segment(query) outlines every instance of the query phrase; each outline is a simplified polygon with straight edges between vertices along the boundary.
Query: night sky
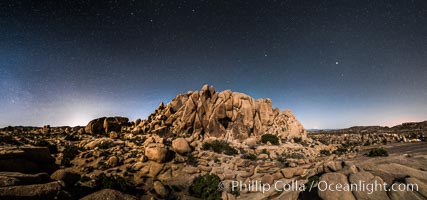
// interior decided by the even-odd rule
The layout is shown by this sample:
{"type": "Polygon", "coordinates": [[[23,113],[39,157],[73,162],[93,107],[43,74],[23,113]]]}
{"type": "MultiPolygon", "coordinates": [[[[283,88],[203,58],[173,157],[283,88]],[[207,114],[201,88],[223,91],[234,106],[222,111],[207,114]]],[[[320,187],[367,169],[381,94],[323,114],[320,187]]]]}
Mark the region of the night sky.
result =
{"type": "Polygon", "coordinates": [[[217,91],[228,89],[245,93],[255,98],[271,98],[275,107],[291,109],[306,128],[338,128],[356,125],[395,125],[403,122],[427,120],[427,1],[423,0],[356,0],[230,1],[209,0],[195,1],[144,1],[95,1],[83,0],[61,1],[15,1],[0,1],[0,127],[11,125],[84,125],[94,117],[122,115],[131,119],[146,118],[162,101],[166,103],[178,94],[200,89],[205,83],[215,86],[217,91]]]}

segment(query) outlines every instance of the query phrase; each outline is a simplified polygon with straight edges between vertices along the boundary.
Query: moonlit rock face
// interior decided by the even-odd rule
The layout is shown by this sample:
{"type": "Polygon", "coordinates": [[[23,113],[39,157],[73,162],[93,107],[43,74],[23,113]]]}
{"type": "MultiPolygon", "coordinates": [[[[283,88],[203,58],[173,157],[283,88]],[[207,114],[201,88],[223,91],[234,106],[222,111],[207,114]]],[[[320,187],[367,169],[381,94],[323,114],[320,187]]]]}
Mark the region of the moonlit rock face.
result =
{"type": "Polygon", "coordinates": [[[273,109],[271,100],[267,98],[255,100],[251,97],[245,94],[228,90],[220,92],[216,92],[212,86],[204,85],[201,91],[178,95],[169,104],[160,107],[153,113],[149,116],[147,120],[140,123],[141,129],[149,133],[155,133],[167,138],[172,134],[184,136],[207,137],[213,137],[227,139],[236,139],[243,140],[252,136],[260,136],[266,133],[277,135],[282,139],[289,140],[293,138],[299,138],[306,139],[306,131],[299,121],[295,117],[292,112],[288,110],[281,112],[278,108],[273,109]],[[163,124],[163,126],[158,125],[163,124]]]}

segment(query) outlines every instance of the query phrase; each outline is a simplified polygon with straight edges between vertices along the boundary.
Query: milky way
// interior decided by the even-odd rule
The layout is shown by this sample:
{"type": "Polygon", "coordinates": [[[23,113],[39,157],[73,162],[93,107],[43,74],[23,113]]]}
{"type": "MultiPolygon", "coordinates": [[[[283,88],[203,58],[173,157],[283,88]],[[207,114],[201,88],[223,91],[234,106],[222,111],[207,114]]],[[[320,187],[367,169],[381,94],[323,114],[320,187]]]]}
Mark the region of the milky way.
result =
{"type": "Polygon", "coordinates": [[[336,0],[320,1],[159,1],[110,1],[102,3],[98,1],[17,1],[0,1],[0,126],[15,125],[85,125],[90,119],[101,116],[120,115],[134,119],[147,117],[161,101],[168,102],[177,94],[200,89],[204,83],[214,85],[217,90],[229,89],[249,94],[255,98],[271,98],[274,106],[284,109],[291,109],[306,128],[336,128],[357,125],[392,125],[407,121],[427,120],[427,2],[422,0],[406,1],[340,1],[336,0]]]}

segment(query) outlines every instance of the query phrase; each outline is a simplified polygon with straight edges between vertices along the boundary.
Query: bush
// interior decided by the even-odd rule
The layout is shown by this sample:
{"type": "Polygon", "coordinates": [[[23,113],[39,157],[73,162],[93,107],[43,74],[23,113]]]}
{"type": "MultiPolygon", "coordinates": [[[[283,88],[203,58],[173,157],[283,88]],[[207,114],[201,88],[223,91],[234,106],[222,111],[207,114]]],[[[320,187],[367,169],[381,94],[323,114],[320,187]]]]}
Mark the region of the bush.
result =
{"type": "Polygon", "coordinates": [[[296,137],[292,139],[294,140],[293,141],[296,143],[301,143],[303,141],[301,137],[296,137]]]}
{"type": "Polygon", "coordinates": [[[270,134],[265,134],[261,136],[261,142],[265,144],[268,142],[269,142],[273,145],[278,145],[279,143],[279,138],[277,136],[270,134]]]}
{"type": "Polygon", "coordinates": [[[310,187],[318,182],[319,182],[319,176],[315,175],[310,177],[309,176],[308,180],[305,185],[307,187],[305,188],[310,188],[310,187]]]}
{"type": "Polygon", "coordinates": [[[348,150],[347,149],[343,147],[340,147],[333,151],[333,153],[337,155],[342,155],[346,153],[347,153],[348,150]]]}
{"type": "Polygon", "coordinates": [[[77,141],[80,139],[76,136],[72,135],[69,134],[65,136],[64,139],[64,140],[71,141],[77,141]]]}
{"type": "Polygon", "coordinates": [[[103,173],[101,173],[101,174],[95,177],[95,184],[97,188],[102,189],[113,189],[123,191],[127,191],[131,189],[132,188],[130,183],[125,179],[119,176],[108,176],[103,173]]]}
{"type": "Polygon", "coordinates": [[[221,191],[217,190],[220,183],[220,179],[217,175],[213,174],[207,174],[205,175],[196,177],[193,182],[189,189],[189,191],[190,195],[198,198],[205,199],[213,200],[217,200],[221,199],[221,191]]]}
{"type": "Polygon", "coordinates": [[[320,153],[322,155],[328,156],[331,155],[330,151],[326,150],[321,150],[320,153]]]}
{"type": "Polygon", "coordinates": [[[77,147],[73,146],[65,146],[65,148],[62,153],[63,155],[61,162],[61,165],[64,166],[70,166],[71,159],[72,161],[78,153],[78,151],[77,147]]]}
{"type": "Polygon", "coordinates": [[[277,161],[281,163],[285,163],[286,161],[287,160],[282,157],[278,157],[277,160],[277,161]]]}
{"type": "Polygon", "coordinates": [[[190,152],[187,156],[186,164],[187,163],[189,165],[193,166],[197,166],[198,164],[198,162],[197,157],[193,156],[190,152]]]}
{"type": "Polygon", "coordinates": [[[253,161],[257,160],[257,156],[253,154],[243,154],[242,157],[244,159],[248,159],[253,161]]]}
{"type": "Polygon", "coordinates": [[[213,140],[215,141],[209,142],[211,143],[207,142],[203,143],[202,150],[208,150],[213,151],[217,153],[223,153],[227,155],[234,155],[238,154],[238,150],[230,146],[227,142],[223,141],[213,140]]]}
{"type": "Polygon", "coordinates": [[[265,154],[269,155],[269,153],[267,149],[262,149],[261,154],[265,154]]]}
{"type": "Polygon", "coordinates": [[[384,157],[388,156],[388,153],[385,149],[381,148],[372,148],[374,149],[370,149],[370,151],[365,154],[366,156],[373,157],[377,157],[381,156],[384,157]]]}

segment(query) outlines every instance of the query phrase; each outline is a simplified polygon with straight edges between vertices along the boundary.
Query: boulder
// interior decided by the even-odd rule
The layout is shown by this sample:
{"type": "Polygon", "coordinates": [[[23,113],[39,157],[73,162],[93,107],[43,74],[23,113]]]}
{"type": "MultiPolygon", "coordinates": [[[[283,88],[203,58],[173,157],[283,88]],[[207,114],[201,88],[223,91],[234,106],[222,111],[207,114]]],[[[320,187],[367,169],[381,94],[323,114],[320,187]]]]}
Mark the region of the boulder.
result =
{"type": "Polygon", "coordinates": [[[172,149],[176,152],[180,154],[185,154],[191,152],[191,148],[188,143],[184,138],[178,138],[172,141],[172,149]]]}
{"type": "Polygon", "coordinates": [[[167,196],[169,193],[168,189],[159,181],[156,181],[153,183],[153,187],[155,191],[159,196],[163,198],[167,197],[167,196]]]}
{"type": "MultiPolygon", "coordinates": [[[[363,190],[358,188],[353,190],[353,193],[357,200],[389,200],[387,193],[383,190],[379,190],[378,188],[371,191],[363,190]]],[[[375,176],[368,172],[360,172],[349,175],[349,179],[350,183],[353,184],[359,185],[361,183],[366,184],[364,185],[371,184],[382,184],[385,182],[379,177],[375,176]]]]}
{"type": "Polygon", "coordinates": [[[63,193],[61,191],[62,187],[60,183],[61,182],[49,182],[51,183],[39,184],[34,184],[30,185],[18,186],[0,187],[0,199],[66,199],[67,196],[63,193]]]}
{"type": "Polygon", "coordinates": [[[118,165],[119,161],[120,160],[116,157],[118,156],[112,156],[107,160],[106,164],[107,162],[108,166],[112,167],[116,167],[118,165]]]}
{"type": "Polygon", "coordinates": [[[106,118],[107,117],[102,117],[90,121],[86,126],[84,130],[85,130],[85,133],[92,134],[101,134],[105,133],[103,125],[104,125],[104,121],[106,118]]]}
{"type": "Polygon", "coordinates": [[[77,173],[69,169],[60,169],[56,171],[49,177],[53,180],[61,181],[65,183],[65,186],[72,186],[80,180],[80,174],[77,173]]]}
{"type": "Polygon", "coordinates": [[[44,172],[52,172],[58,168],[55,164],[55,159],[51,156],[48,148],[46,147],[23,146],[18,149],[14,147],[8,148],[0,148],[0,171],[11,172],[33,173],[44,172]]]}
{"type": "Polygon", "coordinates": [[[145,148],[145,156],[150,160],[160,163],[162,163],[166,161],[168,157],[169,152],[167,148],[164,145],[160,144],[152,143],[145,148]]]}
{"type": "Polygon", "coordinates": [[[46,183],[50,181],[49,176],[47,173],[27,174],[16,172],[0,172],[0,187],[10,186],[23,185],[37,184],[46,183]]]}
{"type": "Polygon", "coordinates": [[[106,119],[105,117],[103,124],[104,132],[106,133],[110,133],[111,131],[120,132],[121,132],[121,127],[128,124],[129,120],[128,118],[122,117],[107,117],[106,119]]]}
{"type": "Polygon", "coordinates": [[[345,191],[341,188],[342,191],[336,191],[335,188],[338,184],[344,185],[348,185],[349,183],[346,176],[340,173],[333,172],[335,173],[327,173],[322,175],[319,180],[318,192],[318,196],[324,200],[356,200],[351,191],[347,190],[348,191],[345,191]],[[331,186],[331,184],[334,188],[334,191],[328,189],[327,186],[331,186]]]}

